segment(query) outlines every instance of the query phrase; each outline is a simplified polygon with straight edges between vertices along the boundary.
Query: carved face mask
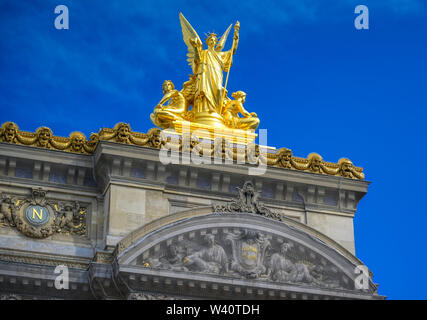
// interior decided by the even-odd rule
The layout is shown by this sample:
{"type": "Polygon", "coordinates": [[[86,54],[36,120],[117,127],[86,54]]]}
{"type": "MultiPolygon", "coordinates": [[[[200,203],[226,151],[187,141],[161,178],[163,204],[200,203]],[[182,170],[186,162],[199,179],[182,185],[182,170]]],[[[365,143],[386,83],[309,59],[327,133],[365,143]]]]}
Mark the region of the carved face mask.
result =
{"type": "Polygon", "coordinates": [[[314,157],[311,162],[311,169],[316,172],[319,172],[320,170],[321,163],[321,159],[320,158],[314,157]]]}
{"type": "Polygon", "coordinates": [[[153,146],[153,147],[158,148],[160,147],[162,142],[161,139],[161,134],[160,130],[156,130],[152,133],[151,138],[151,142],[153,146]]]}
{"type": "Polygon", "coordinates": [[[73,151],[75,151],[77,152],[81,150],[83,146],[84,142],[84,137],[80,135],[73,135],[71,139],[71,144],[73,151]]]}
{"type": "Polygon", "coordinates": [[[13,142],[14,138],[15,140],[16,132],[16,128],[12,125],[14,124],[10,124],[6,127],[4,137],[5,135],[5,140],[8,142],[13,142]]]}
{"type": "Polygon", "coordinates": [[[342,162],[341,169],[343,176],[348,177],[352,176],[352,174],[351,170],[352,164],[348,162],[344,162],[343,164],[342,162]]]}
{"type": "Polygon", "coordinates": [[[123,142],[127,142],[130,134],[130,129],[126,126],[121,126],[118,131],[118,136],[117,134],[118,141],[123,142]]]}
{"type": "Polygon", "coordinates": [[[42,129],[39,134],[38,137],[38,141],[40,146],[45,147],[47,147],[49,142],[51,138],[51,136],[50,132],[46,129],[42,129]]]}

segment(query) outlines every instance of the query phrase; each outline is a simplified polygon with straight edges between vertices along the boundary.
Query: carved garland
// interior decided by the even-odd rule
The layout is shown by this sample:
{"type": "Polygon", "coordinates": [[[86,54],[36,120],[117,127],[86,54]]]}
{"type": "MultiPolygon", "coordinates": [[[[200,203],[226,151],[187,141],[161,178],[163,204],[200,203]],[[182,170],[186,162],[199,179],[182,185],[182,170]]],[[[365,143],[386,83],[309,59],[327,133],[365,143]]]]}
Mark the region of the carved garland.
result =
{"type": "Polygon", "coordinates": [[[237,161],[242,158],[246,162],[254,164],[265,163],[270,166],[289,169],[344,177],[354,179],[364,180],[363,168],[357,167],[347,158],[342,158],[337,163],[325,162],[318,153],[311,153],[307,159],[293,156],[292,151],[286,148],[281,148],[276,153],[260,154],[259,146],[254,144],[248,146],[245,154],[239,154],[237,148],[233,148],[231,143],[225,139],[219,138],[214,141],[214,147],[202,148],[199,140],[195,135],[185,136],[175,145],[173,141],[164,138],[159,128],[152,128],[146,133],[132,132],[130,125],[122,122],[118,123],[112,128],[103,128],[97,133],[92,133],[89,140],[81,132],[72,132],[68,138],[54,136],[50,128],[44,127],[38,128],[35,133],[28,132],[19,130],[17,125],[12,122],[5,122],[0,129],[0,142],[5,142],[83,154],[92,154],[99,140],[109,141],[159,149],[164,146],[184,152],[189,152],[194,150],[200,154],[207,152],[209,156],[237,161]]]}

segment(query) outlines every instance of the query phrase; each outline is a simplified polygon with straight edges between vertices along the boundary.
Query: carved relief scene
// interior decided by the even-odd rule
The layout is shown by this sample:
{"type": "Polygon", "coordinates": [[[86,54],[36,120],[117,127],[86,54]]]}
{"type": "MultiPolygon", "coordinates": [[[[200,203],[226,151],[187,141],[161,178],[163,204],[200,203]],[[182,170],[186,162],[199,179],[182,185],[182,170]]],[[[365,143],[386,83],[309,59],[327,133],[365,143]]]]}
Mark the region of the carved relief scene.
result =
{"type": "Polygon", "coordinates": [[[202,230],[180,235],[159,243],[141,254],[131,263],[145,268],[171,270],[178,272],[207,274],[233,278],[272,282],[334,289],[338,288],[350,290],[354,289],[353,280],[326,258],[295,241],[255,230],[244,228],[216,228],[209,230],[202,230]]]}

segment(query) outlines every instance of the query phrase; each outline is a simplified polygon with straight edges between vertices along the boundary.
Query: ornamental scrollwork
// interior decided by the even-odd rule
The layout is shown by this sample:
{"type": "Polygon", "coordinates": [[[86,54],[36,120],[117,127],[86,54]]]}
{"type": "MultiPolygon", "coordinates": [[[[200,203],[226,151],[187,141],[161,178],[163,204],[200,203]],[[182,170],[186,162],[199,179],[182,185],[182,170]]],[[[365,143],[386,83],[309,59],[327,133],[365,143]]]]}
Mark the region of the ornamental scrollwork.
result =
{"type": "Polygon", "coordinates": [[[2,193],[0,199],[0,227],[10,227],[15,228],[23,234],[29,237],[42,239],[57,233],[69,235],[86,236],[86,218],[87,208],[80,205],[77,201],[71,202],[57,202],[46,199],[46,191],[39,189],[33,189],[31,197],[23,198],[2,193]]]}
{"type": "Polygon", "coordinates": [[[217,213],[250,213],[262,215],[268,218],[283,221],[282,215],[266,207],[263,203],[259,201],[260,193],[256,191],[254,186],[251,181],[246,181],[241,189],[237,187],[238,191],[238,197],[230,202],[225,204],[219,203],[213,203],[213,211],[217,213]]]}

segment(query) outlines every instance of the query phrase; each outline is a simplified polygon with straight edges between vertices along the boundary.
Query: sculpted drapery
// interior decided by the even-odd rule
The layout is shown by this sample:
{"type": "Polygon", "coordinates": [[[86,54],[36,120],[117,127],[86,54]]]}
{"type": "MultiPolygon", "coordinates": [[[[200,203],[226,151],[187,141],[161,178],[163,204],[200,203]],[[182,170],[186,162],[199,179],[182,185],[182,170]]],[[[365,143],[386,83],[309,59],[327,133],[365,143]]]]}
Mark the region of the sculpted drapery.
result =
{"type": "Polygon", "coordinates": [[[195,82],[194,113],[207,112],[214,112],[221,114],[224,101],[223,72],[228,72],[232,64],[232,58],[237,48],[239,37],[239,32],[240,24],[237,22],[234,28],[234,34],[232,48],[228,51],[222,52],[231,27],[230,25],[219,41],[215,33],[210,33],[206,39],[207,49],[203,50],[203,45],[197,33],[188,22],[181,13],[180,18],[184,41],[188,48],[188,61],[193,71],[195,82]]]}
{"type": "Polygon", "coordinates": [[[208,50],[199,50],[195,68],[195,74],[197,74],[196,93],[194,106],[195,108],[195,112],[214,112],[221,113],[223,92],[223,71],[228,71],[232,62],[232,51],[218,52],[211,48],[206,49],[208,50]]]}

